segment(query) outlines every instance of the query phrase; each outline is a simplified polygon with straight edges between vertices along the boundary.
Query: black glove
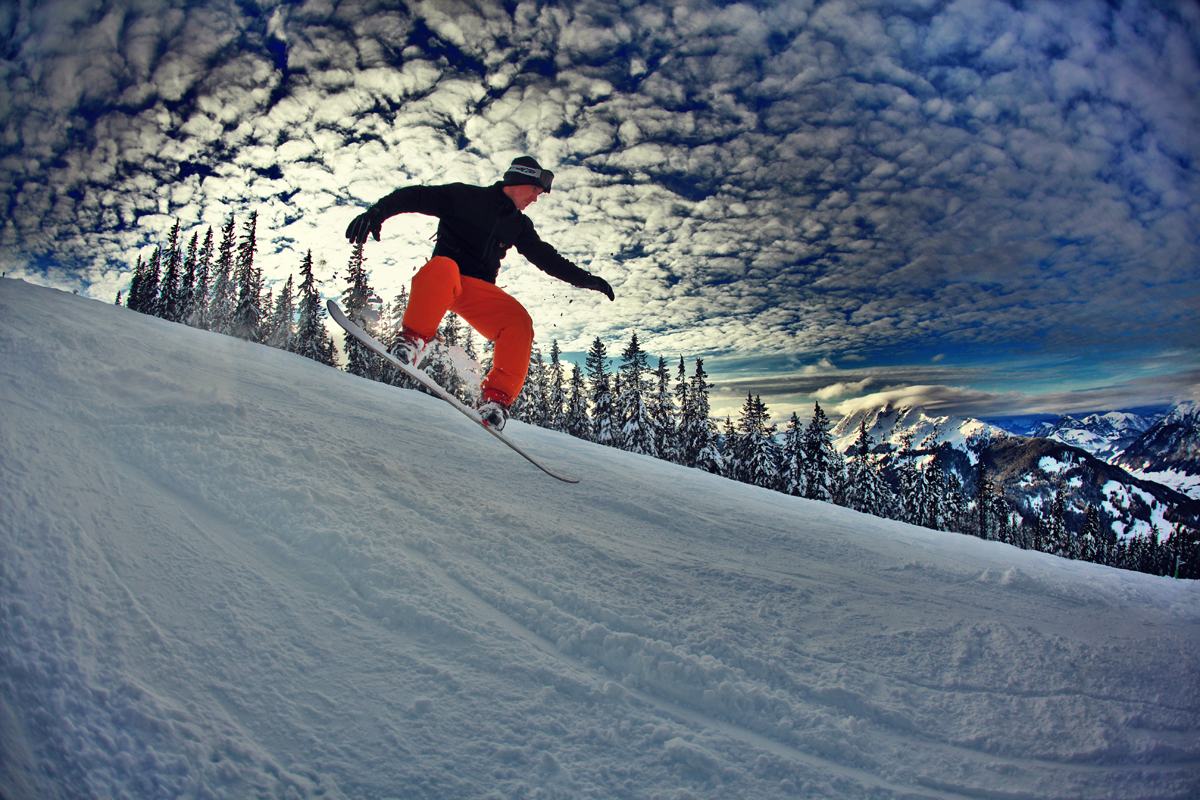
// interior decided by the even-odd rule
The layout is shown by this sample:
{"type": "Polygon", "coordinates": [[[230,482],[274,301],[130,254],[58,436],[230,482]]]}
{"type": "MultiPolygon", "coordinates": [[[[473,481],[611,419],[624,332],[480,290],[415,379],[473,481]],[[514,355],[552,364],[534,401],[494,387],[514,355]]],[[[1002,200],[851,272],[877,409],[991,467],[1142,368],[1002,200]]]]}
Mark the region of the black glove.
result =
{"type": "Polygon", "coordinates": [[[610,301],[615,300],[615,295],[613,290],[608,282],[600,276],[590,275],[579,284],[579,288],[587,289],[597,291],[607,296],[610,301]]]}
{"type": "Polygon", "coordinates": [[[369,234],[374,236],[375,241],[380,241],[381,229],[383,216],[373,205],[370,209],[356,217],[347,227],[346,236],[349,241],[354,244],[364,244],[369,234]]]}

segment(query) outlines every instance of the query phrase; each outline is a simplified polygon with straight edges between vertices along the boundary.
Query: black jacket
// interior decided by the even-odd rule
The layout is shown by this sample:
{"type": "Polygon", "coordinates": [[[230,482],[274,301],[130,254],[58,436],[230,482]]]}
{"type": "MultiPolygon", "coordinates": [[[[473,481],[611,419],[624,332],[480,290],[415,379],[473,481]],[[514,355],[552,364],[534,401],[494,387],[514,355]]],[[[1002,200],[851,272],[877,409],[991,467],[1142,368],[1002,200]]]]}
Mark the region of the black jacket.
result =
{"type": "Polygon", "coordinates": [[[592,275],[562,256],[551,246],[539,238],[530,219],[520,211],[504,192],[502,182],[486,187],[457,183],[437,186],[411,186],[398,189],[374,204],[384,219],[402,213],[418,213],[439,218],[437,241],[433,255],[449,257],[457,263],[461,274],[495,284],[501,263],[509,248],[515,246],[517,251],[543,272],[573,285],[588,289],[592,275]]]}

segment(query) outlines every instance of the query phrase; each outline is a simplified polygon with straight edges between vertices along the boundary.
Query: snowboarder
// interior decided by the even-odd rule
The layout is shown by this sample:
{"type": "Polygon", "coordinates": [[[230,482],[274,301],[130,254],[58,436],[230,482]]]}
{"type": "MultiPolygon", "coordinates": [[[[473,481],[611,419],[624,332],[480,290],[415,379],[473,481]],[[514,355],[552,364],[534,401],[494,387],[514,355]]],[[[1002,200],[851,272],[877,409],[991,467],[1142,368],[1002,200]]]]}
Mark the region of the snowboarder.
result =
{"type": "Polygon", "coordinates": [[[512,246],[543,272],[579,288],[597,291],[614,300],[614,292],[607,281],[577,266],[539,238],[530,219],[522,212],[550,189],[554,175],[528,156],[516,157],[499,182],[487,187],[459,183],[443,185],[403,187],[384,197],[350,223],[345,233],[351,243],[362,244],[370,234],[379,242],[383,221],[399,213],[417,213],[438,217],[437,240],[432,257],[414,276],[402,328],[391,353],[401,360],[416,366],[448,311],[454,312],[495,345],[492,368],[484,378],[479,413],[485,422],[498,430],[504,428],[511,403],[521,391],[528,369],[534,334],[531,317],[519,302],[495,285],[501,261],[512,246]]]}

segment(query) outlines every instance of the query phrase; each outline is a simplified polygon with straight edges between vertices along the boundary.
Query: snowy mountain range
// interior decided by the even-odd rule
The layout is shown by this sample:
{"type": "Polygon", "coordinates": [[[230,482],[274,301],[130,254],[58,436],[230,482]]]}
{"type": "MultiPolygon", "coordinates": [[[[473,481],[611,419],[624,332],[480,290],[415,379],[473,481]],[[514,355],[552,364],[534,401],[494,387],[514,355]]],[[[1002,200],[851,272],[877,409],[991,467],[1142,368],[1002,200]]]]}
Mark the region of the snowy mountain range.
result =
{"type": "Polygon", "coordinates": [[[1193,581],[1155,577],[872,517],[512,422],[511,436],[583,480],[567,487],[536,471],[433,397],[361,379],[289,353],[16,281],[0,280],[0,759],[0,794],[5,800],[134,799],[560,798],[702,800],[1029,798],[1033,800],[1173,800],[1200,794],[1200,698],[1193,689],[1200,620],[1193,581]]]}
{"type": "Polygon", "coordinates": [[[880,408],[859,410],[843,417],[831,431],[836,451],[844,453],[855,441],[860,425],[864,423],[876,443],[898,448],[902,435],[911,434],[913,446],[923,450],[933,437],[955,449],[964,451],[978,449],[981,443],[1009,437],[1010,432],[977,419],[947,416],[933,416],[920,407],[895,407],[888,405],[880,408]]]}
{"type": "Polygon", "coordinates": [[[1154,419],[1132,413],[1115,411],[1102,414],[1091,414],[1080,419],[1069,415],[1060,417],[1057,421],[1044,423],[1033,430],[1030,436],[1052,439],[1077,447],[1102,460],[1111,462],[1131,444],[1154,425],[1154,419]]]}
{"type": "Polygon", "coordinates": [[[1119,411],[1086,416],[1081,419],[1069,416],[1035,427],[1028,435],[1047,438],[1077,447],[1108,463],[1122,468],[1139,478],[1169,487],[1194,499],[1200,500],[1200,415],[1197,404],[1189,402],[1178,405],[1167,413],[1151,416],[1119,411]]]}
{"type": "Polygon", "coordinates": [[[1200,498],[1200,403],[1187,403],[1178,406],[1148,429],[1114,458],[1114,462],[1137,475],[1172,486],[1194,498],[1200,498]]]}
{"type": "Polygon", "coordinates": [[[930,415],[921,408],[887,407],[858,411],[842,419],[833,429],[834,445],[843,454],[855,441],[860,423],[865,423],[885,468],[893,461],[904,436],[911,436],[911,445],[925,462],[936,459],[942,467],[956,474],[965,487],[972,487],[982,465],[1022,520],[1042,515],[1062,483],[1068,488],[1067,524],[1070,530],[1081,531],[1088,506],[1096,507],[1120,536],[1146,535],[1155,530],[1162,534],[1175,522],[1200,526],[1200,501],[1156,479],[1161,473],[1134,473],[1094,455],[1090,450],[1063,438],[1086,442],[1095,450],[1103,439],[1106,447],[1123,438],[1139,444],[1152,436],[1159,445],[1155,459],[1147,458],[1145,463],[1156,465],[1170,463],[1181,475],[1197,462],[1178,457],[1179,453],[1196,452],[1197,437],[1194,411],[1169,415],[1174,423],[1169,429],[1132,414],[1117,413],[1091,416],[1081,421],[1064,421],[1042,430],[1058,436],[1019,436],[977,419],[930,415]],[[1167,453],[1176,459],[1166,463],[1167,453]]]}

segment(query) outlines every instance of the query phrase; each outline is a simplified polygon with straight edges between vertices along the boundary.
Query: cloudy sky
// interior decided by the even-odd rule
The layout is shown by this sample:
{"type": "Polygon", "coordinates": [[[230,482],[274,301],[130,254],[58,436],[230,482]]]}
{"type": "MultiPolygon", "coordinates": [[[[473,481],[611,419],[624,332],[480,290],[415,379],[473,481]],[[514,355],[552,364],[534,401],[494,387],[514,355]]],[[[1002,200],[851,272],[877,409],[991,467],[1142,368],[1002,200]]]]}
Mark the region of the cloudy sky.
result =
{"type": "MultiPolygon", "coordinates": [[[[342,231],[358,211],[399,185],[460,181],[490,184],[516,155],[531,154],[556,172],[555,191],[528,210],[543,237],[570,258],[611,281],[617,303],[549,279],[512,252],[498,282],[531,308],[541,344],[580,353],[598,336],[617,355],[635,330],[647,351],[674,364],[701,356],[720,385],[715,410],[736,414],[748,391],[761,395],[776,417],[808,415],[815,399],[834,415],[887,400],[982,417],[1134,408],[1200,397],[1200,4],[1178,0],[1035,2],[896,0],[708,2],[354,2],[24,0],[0,4],[0,267],[13,275],[109,301],[128,284],[132,267],[179,219],[187,236],[258,211],[260,260],[269,280],[286,280],[311,247],[333,296],[349,252],[342,231]]],[[[366,251],[376,289],[387,298],[405,284],[431,251],[432,218],[395,217],[366,251]]]]}

